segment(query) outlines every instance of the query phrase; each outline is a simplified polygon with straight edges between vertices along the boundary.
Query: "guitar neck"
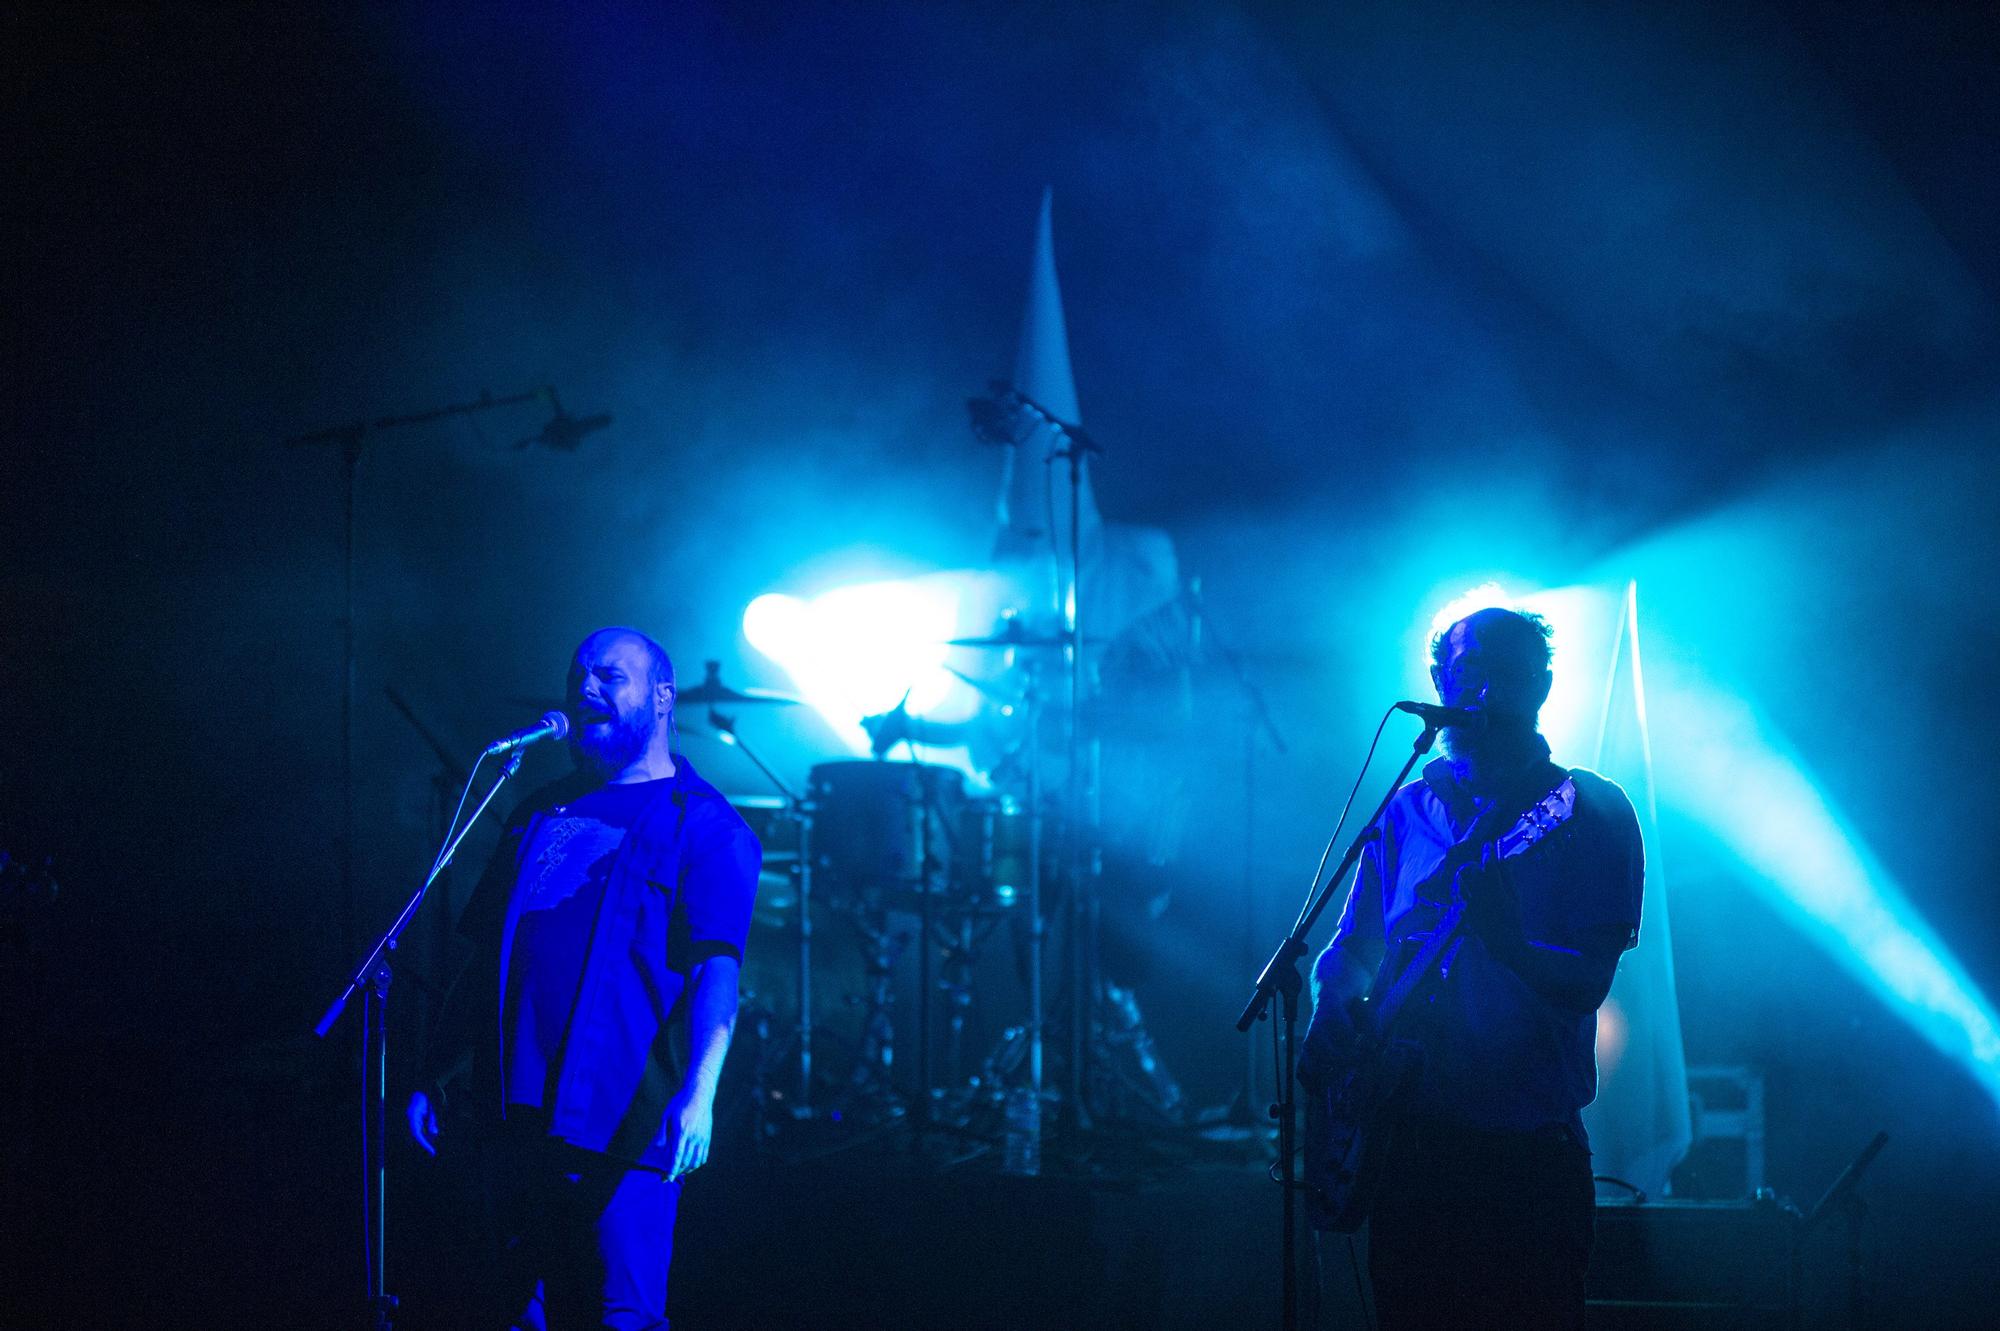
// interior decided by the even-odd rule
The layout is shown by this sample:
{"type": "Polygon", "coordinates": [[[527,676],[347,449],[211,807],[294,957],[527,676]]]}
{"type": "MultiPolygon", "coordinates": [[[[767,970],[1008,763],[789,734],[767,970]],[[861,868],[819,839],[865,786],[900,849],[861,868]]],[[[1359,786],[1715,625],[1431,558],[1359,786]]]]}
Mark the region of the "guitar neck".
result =
{"type": "MultiPolygon", "coordinates": [[[[1369,1028],[1378,1042],[1387,1039],[1407,1005],[1433,974],[1462,931],[1465,903],[1457,895],[1454,887],[1457,870],[1474,861],[1506,817],[1496,806],[1475,822],[1465,836],[1451,846],[1437,868],[1419,885],[1415,893],[1421,901],[1443,899],[1448,902],[1435,928],[1425,938],[1407,964],[1384,986],[1386,963],[1365,1003],[1369,1028]]],[[[1575,786],[1567,776],[1560,784],[1517,818],[1494,840],[1499,859],[1506,860],[1525,853],[1574,813],[1575,786]]]]}

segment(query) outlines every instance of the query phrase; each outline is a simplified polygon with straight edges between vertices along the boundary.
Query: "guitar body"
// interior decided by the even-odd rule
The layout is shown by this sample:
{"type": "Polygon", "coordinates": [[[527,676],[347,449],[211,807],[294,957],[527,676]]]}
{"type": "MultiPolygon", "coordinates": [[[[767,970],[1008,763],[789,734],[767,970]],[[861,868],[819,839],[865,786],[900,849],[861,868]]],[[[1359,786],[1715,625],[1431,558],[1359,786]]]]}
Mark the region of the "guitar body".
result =
{"type": "Polygon", "coordinates": [[[1422,1067],[1422,1049],[1412,1041],[1394,1041],[1336,1073],[1321,1090],[1307,1093],[1302,1164],[1309,1223],[1319,1231],[1355,1233],[1369,1215],[1389,1160],[1395,1155],[1398,1132],[1422,1067]]]}
{"type": "MultiPolygon", "coordinates": [[[[1393,976],[1385,962],[1367,999],[1348,1004],[1351,1026],[1359,1034],[1348,1057],[1328,1070],[1300,1078],[1306,1104],[1302,1164],[1309,1223],[1323,1232],[1354,1233],[1365,1221],[1380,1188],[1422,1069],[1423,1050],[1414,1040],[1395,1038],[1395,1026],[1457,939],[1465,907],[1450,889],[1459,867],[1477,860],[1492,829],[1483,818],[1448,854],[1419,890],[1420,899],[1451,898],[1437,926],[1393,976]]],[[[1524,853],[1573,816],[1576,795],[1574,783],[1566,778],[1494,841],[1500,859],[1524,853]]]]}

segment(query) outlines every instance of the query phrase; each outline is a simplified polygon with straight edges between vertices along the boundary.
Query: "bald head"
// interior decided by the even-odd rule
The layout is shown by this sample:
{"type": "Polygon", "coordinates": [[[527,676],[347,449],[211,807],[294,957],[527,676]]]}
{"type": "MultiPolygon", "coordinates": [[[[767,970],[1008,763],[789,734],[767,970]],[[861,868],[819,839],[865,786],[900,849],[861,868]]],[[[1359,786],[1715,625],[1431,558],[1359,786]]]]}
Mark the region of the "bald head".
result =
{"type": "Polygon", "coordinates": [[[593,632],[579,645],[574,659],[581,661],[587,652],[598,651],[617,644],[627,644],[635,647],[645,655],[648,667],[648,684],[674,686],[674,673],[669,655],[656,641],[641,631],[627,627],[611,626],[593,632]]]}
{"type": "Polygon", "coordinates": [[[568,675],[568,704],[574,720],[570,749],[580,763],[597,769],[613,782],[646,780],[672,774],[672,722],[675,688],[672,664],[665,650],[646,634],[626,627],[609,627],[593,633],[577,647],[568,675]]]}

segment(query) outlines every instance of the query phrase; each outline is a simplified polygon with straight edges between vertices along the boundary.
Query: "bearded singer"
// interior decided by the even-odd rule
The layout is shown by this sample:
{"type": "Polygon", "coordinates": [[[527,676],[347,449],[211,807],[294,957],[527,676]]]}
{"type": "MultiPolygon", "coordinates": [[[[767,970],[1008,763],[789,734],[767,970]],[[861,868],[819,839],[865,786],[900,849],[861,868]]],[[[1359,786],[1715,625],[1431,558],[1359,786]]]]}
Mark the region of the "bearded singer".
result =
{"type": "Polygon", "coordinates": [[[673,1232],[684,1179],[708,1160],[717,1087],[737,1014],[739,978],[762,852],[743,818],[673,750],[675,685],[670,657],[652,638],[629,628],[608,628],[590,635],[575,651],[566,686],[575,773],[528,796],[512,816],[458,926],[476,949],[445,1005],[426,1062],[425,1086],[408,1101],[408,1125],[419,1146],[434,1156],[444,1095],[464,1095],[473,1119],[492,1129],[498,1274],[480,1285],[495,1301],[484,1324],[543,1331],[664,1329],[673,1232]]]}

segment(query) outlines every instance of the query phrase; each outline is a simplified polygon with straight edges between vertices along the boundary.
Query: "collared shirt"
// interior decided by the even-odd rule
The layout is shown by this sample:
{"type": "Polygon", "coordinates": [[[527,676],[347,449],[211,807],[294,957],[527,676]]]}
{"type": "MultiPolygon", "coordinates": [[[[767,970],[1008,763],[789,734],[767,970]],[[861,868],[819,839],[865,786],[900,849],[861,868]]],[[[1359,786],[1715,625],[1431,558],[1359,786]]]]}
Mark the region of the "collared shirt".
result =
{"type": "Polygon", "coordinates": [[[542,1107],[553,1094],[594,931],[616,853],[671,777],[654,781],[605,785],[549,810],[523,845],[515,889],[519,907],[502,1015],[502,1036],[507,1053],[505,1077],[509,1106],[542,1107]]]}
{"type": "MultiPolygon", "coordinates": [[[[1482,1130],[1531,1131],[1553,1124],[1567,1126],[1582,1140],[1581,1110],[1596,1095],[1595,1013],[1563,1009],[1537,993],[1467,930],[1446,954],[1437,979],[1420,996],[1395,1034],[1416,1036],[1425,1049],[1414,1111],[1424,1117],[1482,1130]]],[[[1502,867],[1519,903],[1528,946],[1580,951],[1615,935],[1628,948],[1636,944],[1642,900],[1643,853],[1636,815],[1620,787],[1593,773],[1575,768],[1576,807],[1568,823],[1502,867]]],[[[1455,779],[1448,762],[1440,758],[1395,794],[1384,814],[1381,835],[1364,853],[1328,953],[1363,954],[1384,947],[1391,967],[1405,959],[1412,945],[1435,929],[1448,902],[1421,898],[1417,890],[1493,801],[1477,799],[1455,779]]],[[[1495,798],[1523,811],[1559,784],[1566,773],[1544,757],[1495,798]]]]}
{"type": "Polygon", "coordinates": [[[507,1105],[538,1104],[552,1136],[580,1147],[663,1169],[672,1165],[659,1139],[665,1108],[685,1074],[688,983],[699,962],[722,953],[741,957],[747,938],[762,854],[755,836],[726,800],[678,756],[675,776],[652,782],[638,806],[618,813],[628,824],[611,849],[608,837],[577,823],[605,788],[578,776],[543,787],[516,809],[459,926],[477,950],[440,1023],[430,1063],[434,1070],[453,1064],[460,1045],[471,1046],[476,1099],[505,1117],[507,1105]],[[587,833],[597,849],[578,888],[596,898],[594,910],[558,926],[575,934],[551,955],[538,914],[549,906],[552,887],[543,858],[550,846],[587,833]],[[516,969],[554,961],[574,984],[574,1000],[562,1014],[529,1013],[538,1057],[521,1062],[522,1012],[509,996],[554,992],[516,969]],[[521,1066],[542,1079],[541,1094],[508,1084],[521,1066]]]}

